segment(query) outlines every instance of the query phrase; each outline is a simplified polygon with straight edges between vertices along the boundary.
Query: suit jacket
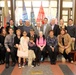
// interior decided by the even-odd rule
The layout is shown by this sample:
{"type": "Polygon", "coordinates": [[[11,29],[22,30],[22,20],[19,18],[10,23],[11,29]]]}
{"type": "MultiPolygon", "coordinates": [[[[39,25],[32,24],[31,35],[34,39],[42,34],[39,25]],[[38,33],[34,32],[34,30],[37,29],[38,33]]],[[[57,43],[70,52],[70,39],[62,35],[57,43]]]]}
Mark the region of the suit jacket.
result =
{"type": "MultiPolygon", "coordinates": [[[[6,29],[6,30],[9,35],[9,30],[10,26],[7,26],[6,29]]],[[[14,28],[14,34],[16,34],[17,27],[15,25],[14,28]]]]}
{"type": "MultiPolygon", "coordinates": [[[[47,24],[44,36],[47,38],[48,35],[50,30],[51,30],[51,25],[47,24]]],[[[43,33],[44,29],[44,25],[42,25],[41,30],[43,33]]]]}
{"type": "Polygon", "coordinates": [[[59,26],[55,24],[54,27],[53,32],[54,30],[54,36],[58,37],[57,36],[59,35],[60,31],[59,26]]]}
{"type": "MultiPolygon", "coordinates": [[[[36,40],[37,36],[35,33],[34,35],[33,39],[34,37],[34,41],[36,44],[36,40]]],[[[30,38],[31,37],[30,32],[27,36],[30,38]]]]}
{"type": "MultiPolygon", "coordinates": [[[[34,29],[36,35],[39,36],[39,32],[37,28],[37,26],[33,26],[33,30],[34,29]]],[[[40,26],[40,30],[41,32],[41,28],[40,26]]]]}
{"type": "Polygon", "coordinates": [[[64,50],[63,46],[62,39],[64,36],[64,46],[65,46],[69,47],[65,50],[67,54],[71,52],[71,46],[72,40],[69,34],[66,33],[65,36],[64,34],[62,38],[62,35],[58,35],[57,39],[58,39],[59,50],[62,54],[64,50]]]}

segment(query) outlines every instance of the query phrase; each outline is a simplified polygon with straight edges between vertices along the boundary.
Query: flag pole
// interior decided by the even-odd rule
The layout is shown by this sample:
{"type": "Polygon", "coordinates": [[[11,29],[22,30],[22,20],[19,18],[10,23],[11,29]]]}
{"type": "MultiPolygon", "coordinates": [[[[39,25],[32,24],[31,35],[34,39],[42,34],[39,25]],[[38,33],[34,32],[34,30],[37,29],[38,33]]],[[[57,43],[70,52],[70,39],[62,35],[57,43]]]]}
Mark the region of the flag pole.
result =
{"type": "Polygon", "coordinates": [[[24,0],[22,0],[22,4],[24,7],[24,0]]]}
{"type": "Polygon", "coordinates": [[[25,5],[24,0],[23,1],[23,12],[22,16],[24,23],[27,19],[28,21],[28,15],[26,10],[26,6],[25,5]]]}

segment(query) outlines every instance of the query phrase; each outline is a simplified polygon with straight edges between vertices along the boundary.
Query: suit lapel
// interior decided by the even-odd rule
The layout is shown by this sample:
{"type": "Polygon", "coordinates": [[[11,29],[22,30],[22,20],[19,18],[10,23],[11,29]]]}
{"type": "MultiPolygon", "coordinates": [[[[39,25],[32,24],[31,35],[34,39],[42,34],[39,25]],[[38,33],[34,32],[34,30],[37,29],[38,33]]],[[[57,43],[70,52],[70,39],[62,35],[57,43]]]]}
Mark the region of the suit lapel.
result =
{"type": "Polygon", "coordinates": [[[53,29],[55,32],[56,26],[55,24],[53,29]]]}
{"type": "Polygon", "coordinates": [[[48,28],[48,23],[45,30],[45,34],[47,32],[48,28]]]}

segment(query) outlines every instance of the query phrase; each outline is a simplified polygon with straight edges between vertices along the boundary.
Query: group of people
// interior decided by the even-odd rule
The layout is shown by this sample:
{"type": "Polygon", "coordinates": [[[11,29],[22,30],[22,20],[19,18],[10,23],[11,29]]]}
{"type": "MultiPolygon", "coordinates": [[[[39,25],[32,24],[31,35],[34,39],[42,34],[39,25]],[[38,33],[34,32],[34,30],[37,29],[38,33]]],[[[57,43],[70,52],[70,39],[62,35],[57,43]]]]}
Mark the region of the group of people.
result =
{"type": "Polygon", "coordinates": [[[25,66],[26,62],[28,62],[28,66],[32,66],[31,67],[38,65],[39,66],[41,61],[43,62],[48,54],[49,56],[51,65],[52,64],[56,64],[57,54],[59,52],[63,55],[66,60],[68,59],[69,62],[73,62],[73,59],[72,59],[70,54],[71,50],[75,50],[76,33],[76,26],[74,25],[73,24],[73,20],[71,19],[69,19],[68,24],[68,26],[66,26],[64,25],[64,21],[62,18],[60,21],[60,25],[55,24],[55,19],[52,19],[49,25],[48,23],[48,19],[46,18],[44,18],[44,23],[42,26],[41,23],[37,22],[37,23],[36,27],[35,25],[31,25],[29,20],[25,21],[25,22],[24,24],[20,18],[19,23],[20,24],[16,27],[14,24],[13,20],[11,19],[9,22],[10,26],[9,24],[6,28],[0,27],[0,33],[1,31],[0,36],[0,65],[6,63],[5,67],[8,68],[10,64],[10,54],[11,56],[12,62],[11,66],[15,66],[16,62],[18,62],[18,67],[20,68],[25,66]]]}

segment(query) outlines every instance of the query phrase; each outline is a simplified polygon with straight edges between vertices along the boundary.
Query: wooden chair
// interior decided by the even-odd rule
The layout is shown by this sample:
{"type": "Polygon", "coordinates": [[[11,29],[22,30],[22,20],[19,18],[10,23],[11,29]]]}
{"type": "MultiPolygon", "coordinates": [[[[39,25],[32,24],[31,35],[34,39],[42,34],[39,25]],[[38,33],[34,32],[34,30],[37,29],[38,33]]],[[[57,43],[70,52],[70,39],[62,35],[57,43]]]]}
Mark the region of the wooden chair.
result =
{"type": "Polygon", "coordinates": [[[76,50],[73,50],[69,53],[71,53],[72,56],[73,54],[73,59],[75,62],[76,58],[76,50]]]}

